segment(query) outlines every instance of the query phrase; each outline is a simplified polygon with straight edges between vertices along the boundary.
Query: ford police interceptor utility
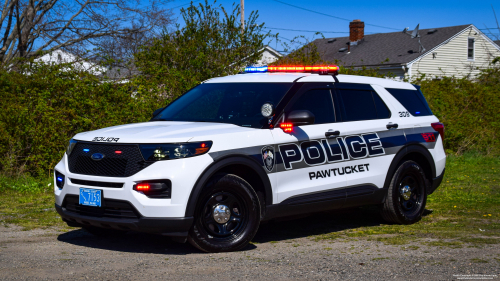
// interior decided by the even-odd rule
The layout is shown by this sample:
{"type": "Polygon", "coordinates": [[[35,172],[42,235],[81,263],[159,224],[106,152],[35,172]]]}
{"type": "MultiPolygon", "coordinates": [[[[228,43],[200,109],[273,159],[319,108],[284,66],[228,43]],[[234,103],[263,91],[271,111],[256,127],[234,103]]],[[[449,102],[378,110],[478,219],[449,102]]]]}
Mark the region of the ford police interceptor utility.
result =
{"type": "Polygon", "coordinates": [[[444,126],[432,113],[418,86],[386,79],[337,74],[337,66],[291,67],[269,67],[247,67],[246,73],[210,79],[195,87],[164,108],[155,111],[149,122],[116,126],[77,134],[70,141],[65,155],[55,168],[55,206],[64,221],[70,226],[81,227],[96,235],[113,235],[128,231],[138,231],[172,236],[179,241],[188,241],[199,249],[209,252],[233,251],[244,248],[256,234],[261,221],[314,212],[367,205],[379,205],[384,220],[400,224],[416,223],[421,217],[428,197],[441,183],[445,169],[445,153],[443,148],[444,126]]]}

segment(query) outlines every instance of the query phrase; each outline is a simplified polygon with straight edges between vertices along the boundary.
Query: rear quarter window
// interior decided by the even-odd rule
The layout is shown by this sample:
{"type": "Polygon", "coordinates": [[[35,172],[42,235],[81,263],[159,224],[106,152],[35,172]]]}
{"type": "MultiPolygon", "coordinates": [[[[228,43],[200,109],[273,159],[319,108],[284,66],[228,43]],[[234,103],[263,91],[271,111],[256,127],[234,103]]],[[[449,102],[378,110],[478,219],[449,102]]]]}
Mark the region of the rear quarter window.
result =
{"type": "Polygon", "coordinates": [[[391,88],[385,88],[395,98],[414,116],[428,116],[433,114],[419,87],[416,86],[417,90],[397,89],[391,88]]]}

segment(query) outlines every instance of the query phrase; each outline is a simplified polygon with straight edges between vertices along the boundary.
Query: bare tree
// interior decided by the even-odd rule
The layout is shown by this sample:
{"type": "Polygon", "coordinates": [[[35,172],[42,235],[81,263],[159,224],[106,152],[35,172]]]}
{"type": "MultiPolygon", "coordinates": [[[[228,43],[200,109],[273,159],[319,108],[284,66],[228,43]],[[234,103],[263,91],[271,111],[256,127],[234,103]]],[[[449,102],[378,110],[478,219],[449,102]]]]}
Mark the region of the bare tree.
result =
{"type": "Polygon", "coordinates": [[[43,51],[48,51],[56,49],[67,49],[82,52],[101,46],[103,42],[111,42],[116,39],[131,38],[159,31],[172,22],[170,10],[163,8],[163,4],[172,0],[148,0],[144,1],[138,0],[5,0],[0,12],[0,63],[4,65],[11,62],[13,58],[28,58],[39,54],[43,51]]]}

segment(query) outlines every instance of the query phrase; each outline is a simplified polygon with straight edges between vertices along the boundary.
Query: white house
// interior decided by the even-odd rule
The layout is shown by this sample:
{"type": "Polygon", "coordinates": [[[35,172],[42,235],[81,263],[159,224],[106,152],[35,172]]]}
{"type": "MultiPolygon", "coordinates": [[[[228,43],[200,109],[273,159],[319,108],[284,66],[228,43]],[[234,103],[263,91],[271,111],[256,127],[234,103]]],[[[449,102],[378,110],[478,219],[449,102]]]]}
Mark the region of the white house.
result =
{"type": "Polygon", "coordinates": [[[95,75],[100,75],[104,73],[106,69],[94,63],[90,62],[75,55],[69,52],[62,50],[58,49],[48,53],[36,59],[35,58],[35,62],[43,62],[49,64],[53,63],[51,64],[71,63],[75,68],[86,71],[90,71],[95,75]]]}
{"type": "Polygon", "coordinates": [[[465,77],[463,76],[473,77],[479,73],[479,69],[487,68],[493,59],[500,56],[500,47],[476,27],[473,24],[438,28],[424,29],[418,31],[419,37],[412,38],[408,32],[399,32],[364,35],[364,23],[357,19],[350,23],[350,37],[319,39],[314,41],[323,60],[337,63],[345,66],[376,68],[383,73],[391,73],[400,78],[414,78],[424,74],[429,77],[436,78],[446,76],[465,77]]]}
{"type": "Polygon", "coordinates": [[[262,50],[262,53],[261,58],[257,61],[256,66],[262,66],[267,65],[273,62],[274,62],[283,56],[283,55],[274,49],[269,46],[265,46],[265,47],[258,51],[261,52],[262,50]]]}

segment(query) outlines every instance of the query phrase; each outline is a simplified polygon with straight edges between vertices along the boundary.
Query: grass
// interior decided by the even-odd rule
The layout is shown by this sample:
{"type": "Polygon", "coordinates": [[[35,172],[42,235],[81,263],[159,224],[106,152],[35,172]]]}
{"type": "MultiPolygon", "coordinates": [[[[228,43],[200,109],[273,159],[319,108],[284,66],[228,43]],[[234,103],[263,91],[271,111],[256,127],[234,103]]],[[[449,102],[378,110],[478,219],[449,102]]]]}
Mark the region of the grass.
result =
{"type": "MultiPolygon", "coordinates": [[[[409,242],[430,246],[456,248],[469,245],[480,247],[500,243],[500,158],[473,155],[456,156],[448,157],[445,177],[440,187],[433,194],[428,197],[427,210],[421,221],[412,225],[394,225],[374,222],[380,221],[372,207],[362,208],[360,217],[354,218],[356,225],[337,230],[310,236],[313,240],[336,240],[351,241],[355,239],[363,239],[379,241],[388,244],[409,246],[409,242]]],[[[20,225],[26,230],[36,228],[58,227],[65,230],[65,225],[54,209],[54,201],[52,179],[37,180],[30,178],[13,179],[0,176],[0,223],[5,225],[12,224],[20,225]]],[[[353,221],[353,217],[348,217],[349,223],[353,221]]],[[[292,246],[297,247],[301,246],[294,242],[292,246]]],[[[286,243],[293,243],[289,240],[282,240],[286,243]]],[[[271,243],[277,243],[274,238],[271,243]]]]}
{"type": "MultiPolygon", "coordinates": [[[[365,238],[395,245],[403,245],[411,241],[418,241],[424,239],[433,241],[425,243],[430,246],[459,247],[464,243],[476,245],[495,244],[500,243],[500,159],[495,157],[487,157],[475,155],[448,156],[445,177],[441,185],[427,200],[426,213],[420,222],[412,225],[401,225],[381,224],[373,226],[367,226],[355,227],[315,236],[314,239],[342,239],[365,238]]],[[[371,211],[367,209],[367,213],[371,211]]]]}
{"type": "Polygon", "coordinates": [[[29,230],[35,228],[46,228],[55,226],[64,228],[66,225],[55,210],[54,205],[54,199],[52,179],[38,180],[31,178],[25,178],[11,179],[4,177],[0,177],[0,222],[6,226],[9,224],[14,224],[22,226],[24,230],[29,230]]]}

